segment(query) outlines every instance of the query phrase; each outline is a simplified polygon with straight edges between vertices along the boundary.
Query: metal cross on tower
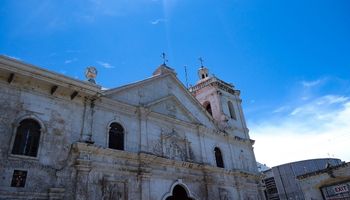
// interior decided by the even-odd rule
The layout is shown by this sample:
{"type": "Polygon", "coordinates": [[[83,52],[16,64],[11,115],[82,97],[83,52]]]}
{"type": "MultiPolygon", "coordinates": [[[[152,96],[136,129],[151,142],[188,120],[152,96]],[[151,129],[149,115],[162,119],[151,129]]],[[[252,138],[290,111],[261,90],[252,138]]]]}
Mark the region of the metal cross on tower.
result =
{"type": "Polygon", "coordinates": [[[201,63],[201,68],[203,68],[203,64],[204,60],[203,61],[202,57],[199,57],[200,65],[201,63]]]}
{"type": "Polygon", "coordinates": [[[168,61],[167,57],[166,59],[166,54],[163,52],[161,55],[161,56],[163,60],[163,63],[165,66],[168,61]]]}

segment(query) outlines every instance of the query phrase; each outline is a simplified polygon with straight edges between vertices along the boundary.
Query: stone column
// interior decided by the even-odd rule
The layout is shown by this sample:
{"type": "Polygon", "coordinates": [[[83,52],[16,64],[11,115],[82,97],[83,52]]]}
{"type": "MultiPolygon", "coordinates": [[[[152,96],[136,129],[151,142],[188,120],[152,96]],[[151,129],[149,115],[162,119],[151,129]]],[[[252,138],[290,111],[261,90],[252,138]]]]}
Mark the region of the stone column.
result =
{"type": "Polygon", "coordinates": [[[198,125],[197,128],[198,135],[200,143],[201,155],[201,162],[205,164],[207,164],[209,162],[207,158],[207,148],[205,144],[205,139],[204,141],[203,133],[206,132],[206,128],[205,130],[204,126],[198,125]]]}
{"type": "Polygon", "coordinates": [[[89,189],[88,191],[89,183],[89,174],[91,170],[91,163],[90,156],[88,152],[80,152],[79,158],[76,160],[76,164],[75,167],[77,171],[76,178],[76,188],[75,192],[76,194],[75,199],[78,200],[86,200],[90,199],[89,196],[89,189]]]}
{"type": "Polygon", "coordinates": [[[95,99],[93,98],[91,98],[85,97],[84,102],[83,118],[82,120],[81,139],[79,139],[83,142],[90,143],[95,143],[92,141],[93,121],[94,121],[93,119],[95,103],[95,99]]]}
{"type": "Polygon", "coordinates": [[[149,200],[150,198],[150,173],[142,173],[138,175],[138,178],[140,182],[140,192],[141,198],[139,199],[144,200],[149,200]]]}
{"type": "MultiPolygon", "coordinates": [[[[245,188],[243,184],[241,183],[239,183],[237,182],[235,186],[238,194],[239,195],[239,199],[244,200],[245,198],[245,193],[244,188],[245,188]]],[[[242,178],[241,180],[239,182],[242,182],[242,178]]]]}
{"type": "Polygon", "coordinates": [[[139,118],[140,124],[139,122],[140,130],[140,138],[139,151],[142,152],[148,152],[148,145],[147,128],[147,117],[149,113],[149,111],[148,109],[143,107],[139,107],[139,118]]]}

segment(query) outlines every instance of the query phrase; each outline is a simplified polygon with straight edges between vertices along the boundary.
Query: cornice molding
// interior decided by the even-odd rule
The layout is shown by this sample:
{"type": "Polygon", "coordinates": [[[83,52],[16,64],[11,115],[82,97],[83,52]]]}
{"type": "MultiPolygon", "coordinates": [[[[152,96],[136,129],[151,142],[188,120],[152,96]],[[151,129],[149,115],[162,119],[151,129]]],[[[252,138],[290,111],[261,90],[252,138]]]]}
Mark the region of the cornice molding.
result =
{"type": "Polygon", "coordinates": [[[163,166],[179,168],[190,170],[202,171],[206,173],[215,173],[222,174],[226,176],[236,176],[254,179],[259,180],[259,174],[250,172],[244,170],[236,169],[228,169],[220,168],[204,163],[200,163],[184,161],[173,160],[165,158],[146,152],[137,152],[139,153],[109,149],[90,144],[82,143],[78,142],[78,143],[73,144],[73,148],[79,155],[77,159],[80,161],[82,160],[89,161],[89,163],[100,162],[99,160],[93,160],[93,154],[111,158],[111,159],[118,160],[122,159],[129,160],[132,162],[138,162],[140,166],[146,170],[144,171],[150,171],[154,168],[156,170],[160,163],[163,166]]]}
{"type": "Polygon", "coordinates": [[[89,94],[90,95],[96,95],[102,93],[101,86],[93,84],[83,81],[75,79],[53,72],[40,68],[36,66],[32,65],[13,59],[0,55],[0,68],[16,75],[17,74],[37,79],[55,85],[68,88],[89,94]]]}

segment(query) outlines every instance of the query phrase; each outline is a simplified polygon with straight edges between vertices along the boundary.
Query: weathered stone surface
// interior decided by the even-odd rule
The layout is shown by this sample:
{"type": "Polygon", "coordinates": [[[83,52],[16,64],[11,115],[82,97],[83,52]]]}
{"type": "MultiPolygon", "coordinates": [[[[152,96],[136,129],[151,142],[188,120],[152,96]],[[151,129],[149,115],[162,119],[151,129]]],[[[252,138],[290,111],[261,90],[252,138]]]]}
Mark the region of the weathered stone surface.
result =
{"type": "Polygon", "coordinates": [[[224,95],[213,96],[210,91],[215,91],[212,86],[196,99],[182,85],[171,70],[165,70],[146,80],[118,88],[104,91],[98,86],[91,83],[76,80],[44,70],[4,57],[0,57],[0,138],[0,199],[126,199],[163,200],[172,195],[172,189],[177,185],[183,187],[190,198],[198,200],[231,199],[262,199],[258,186],[259,182],[252,145],[244,120],[239,101],[231,99],[237,111],[237,120],[223,121],[221,115],[228,114],[226,100],[239,97],[223,91],[224,95]],[[22,119],[33,118],[41,125],[41,132],[37,157],[11,154],[17,129],[22,119]],[[121,124],[124,129],[124,150],[109,149],[109,126],[114,122],[121,124]],[[14,170],[28,171],[24,187],[11,187],[14,170]],[[215,114],[212,118],[201,105],[203,99],[212,101],[215,114]],[[224,168],[217,168],[214,147],[219,147],[223,155],[224,168]],[[8,76],[13,73],[15,77],[11,83],[7,82],[8,76]],[[70,98],[73,92],[77,92],[76,97],[70,98]],[[53,93],[53,86],[58,86],[53,93]]]}

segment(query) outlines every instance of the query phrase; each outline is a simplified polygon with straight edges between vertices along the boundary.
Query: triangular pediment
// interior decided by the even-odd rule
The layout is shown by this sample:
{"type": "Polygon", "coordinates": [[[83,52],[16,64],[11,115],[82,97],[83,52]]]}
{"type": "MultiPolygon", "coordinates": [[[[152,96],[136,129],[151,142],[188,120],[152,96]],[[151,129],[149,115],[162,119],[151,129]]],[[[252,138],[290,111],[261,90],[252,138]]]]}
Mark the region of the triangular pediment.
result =
{"type": "Polygon", "coordinates": [[[183,106],[176,96],[172,95],[169,95],[165,97],[149,103],[145,105],[150,110],[156,113],[168,116],[179,120],[188,122],[193,123],[199,123],[199,122],[186,107],[183,106]]]}
{"type": "Polygon", "coordinates": [[[104,91],[103,97],[134,106],[140,106],[149,108],[153,112],[184,121],[192,123],[202,124],[212,128],[216,127],[212,117],[208,114],[200,103],[190,93],[176,77],[174,73],[166,73],[164,74],[156,75],[144,80],[117,88],[104,91]]]}

